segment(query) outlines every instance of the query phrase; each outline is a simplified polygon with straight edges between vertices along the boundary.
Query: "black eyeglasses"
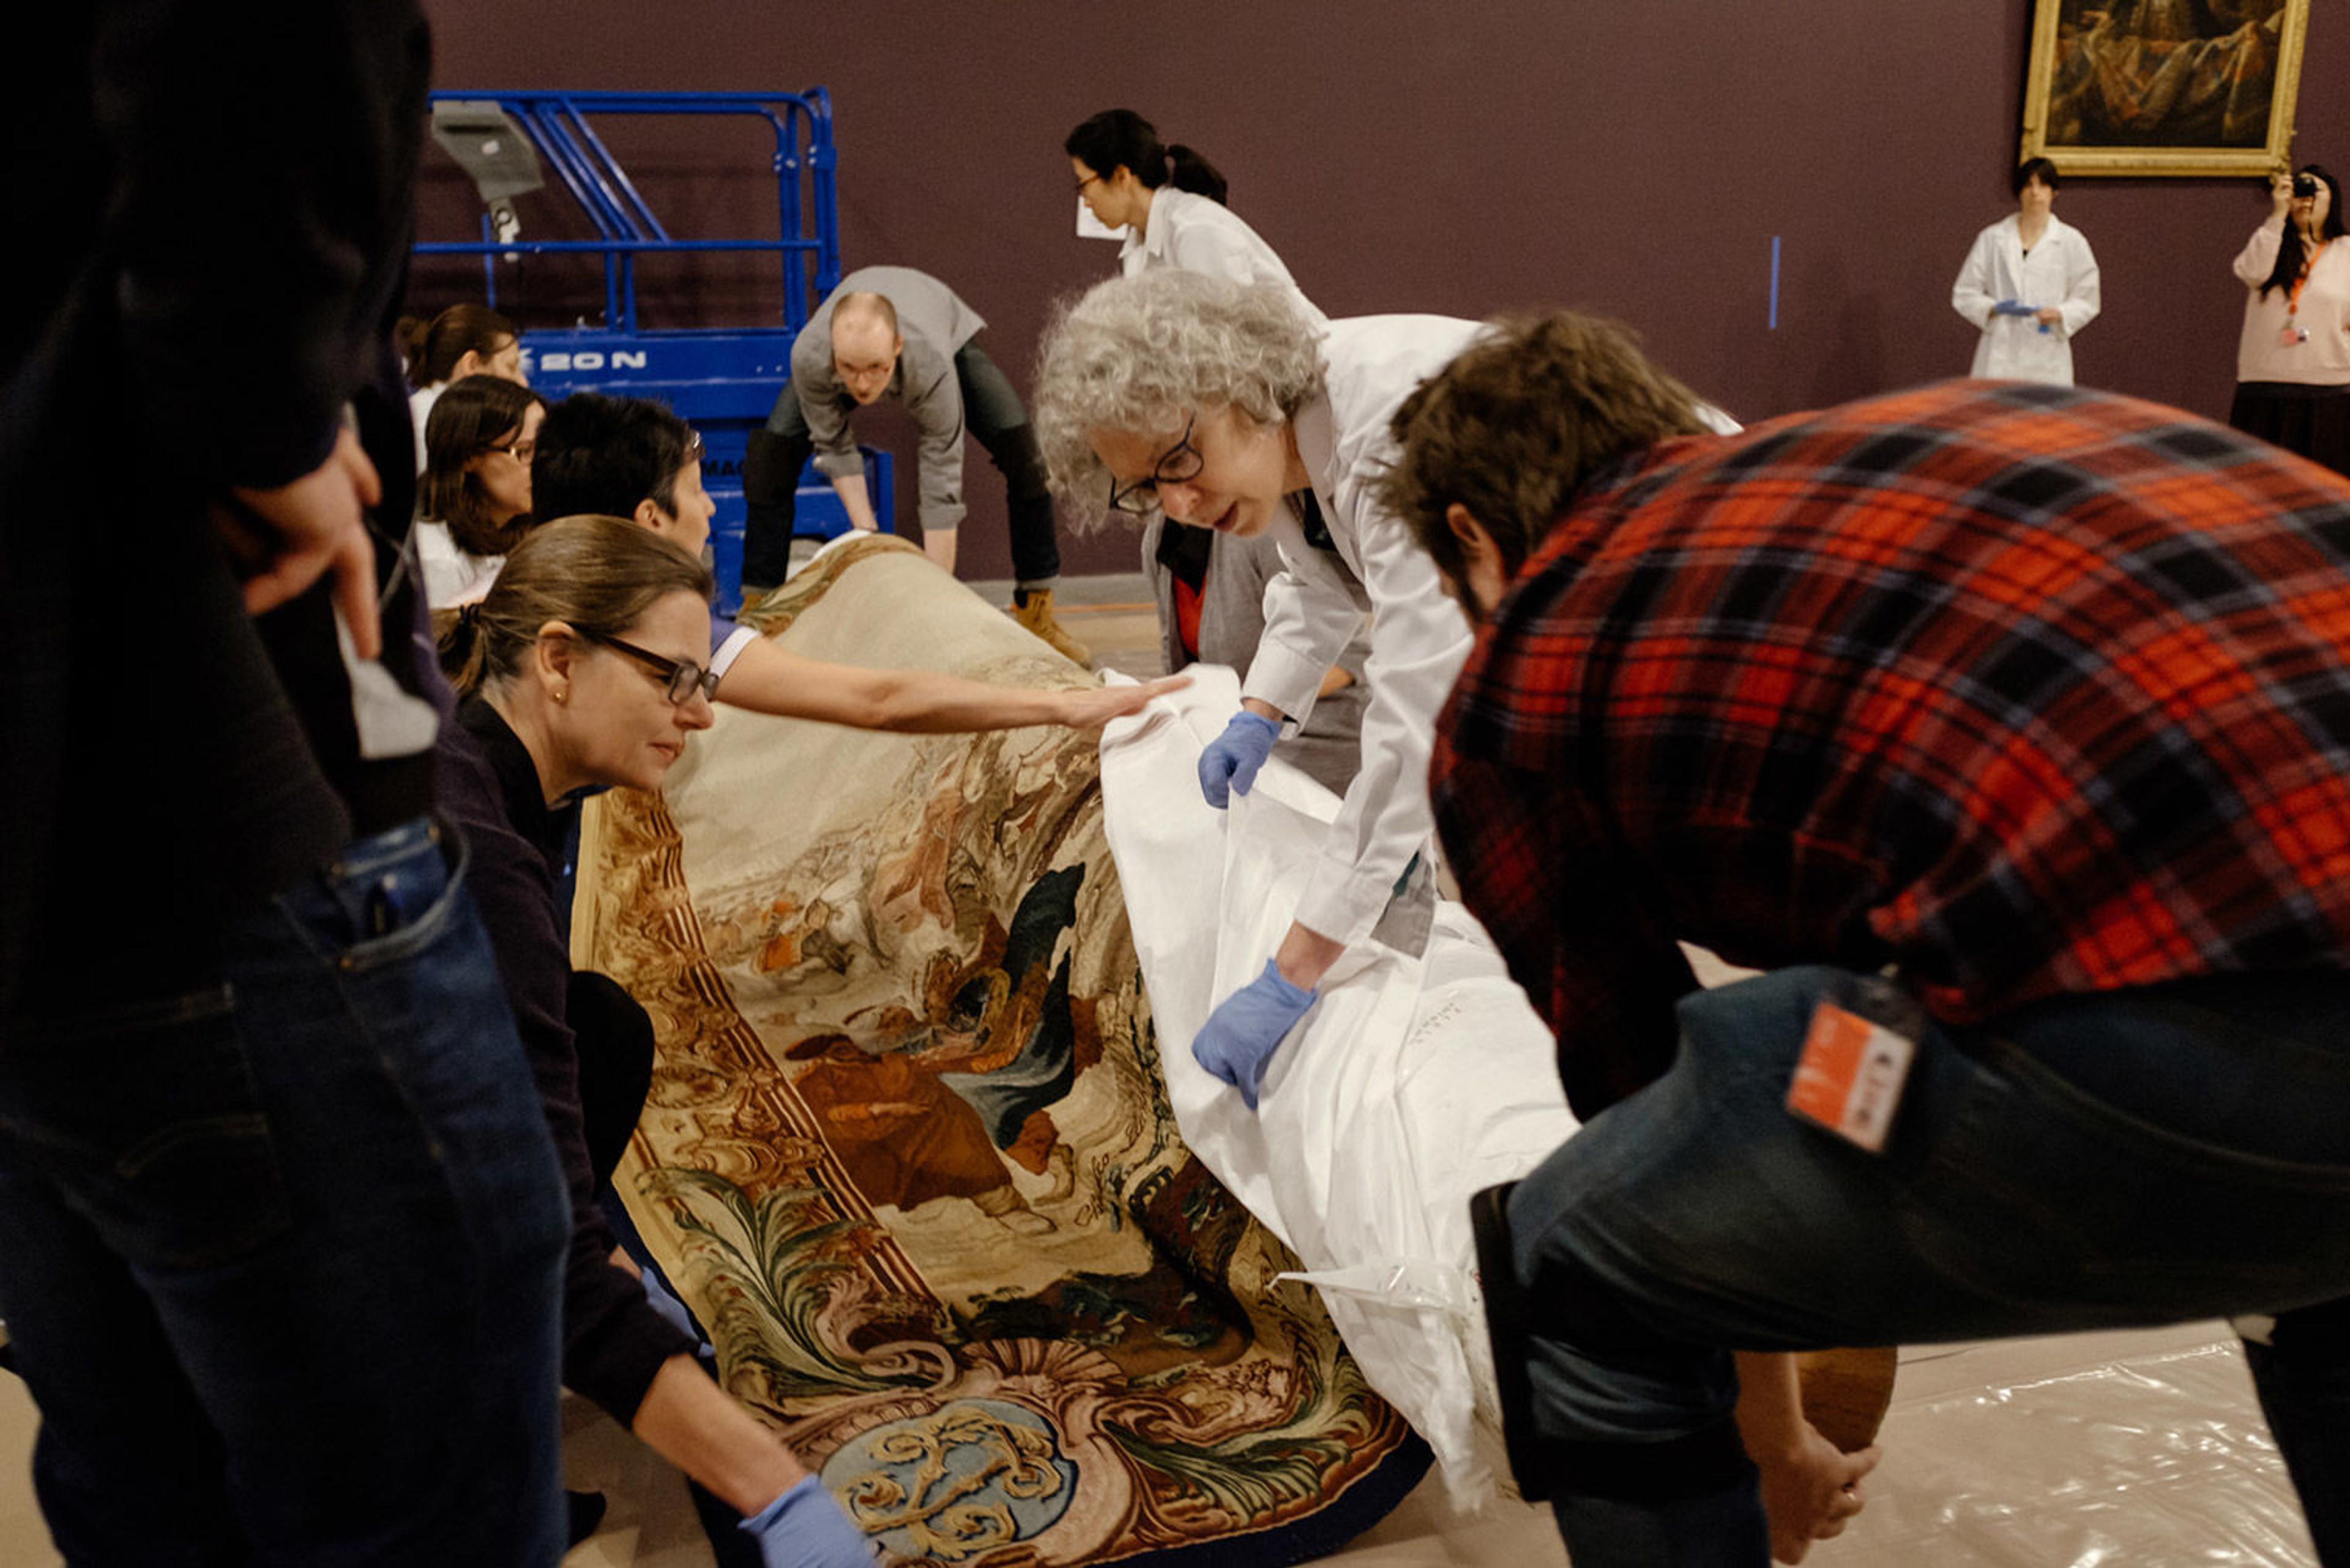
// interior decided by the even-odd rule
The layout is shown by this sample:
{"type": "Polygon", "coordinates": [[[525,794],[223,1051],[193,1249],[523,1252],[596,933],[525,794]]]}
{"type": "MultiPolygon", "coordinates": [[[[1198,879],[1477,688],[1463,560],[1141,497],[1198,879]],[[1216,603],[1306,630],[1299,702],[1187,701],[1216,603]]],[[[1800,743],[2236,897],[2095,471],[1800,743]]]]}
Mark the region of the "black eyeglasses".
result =
{"type": "Polygon", "coordinates": [[[1204,466],[1204,459],[1191,442],[1197,413],[1188,418],[1183,434],[1176,444],[1156,461],[1150,476],[1121,487],[1112,475],[1108,504],[1111,510],[1137,515],[1147,515],[1159,509],[1158,487],[1164,483],[1184,483],[1197,477],[1204,466]]]}
{"type": "Polygon", "coordinates": [[[635,659],[662,680],[665,697],[673,704],[684,705],[697,690],[707,699],[713,699],[720,675],[692,662],[671,659],[616,637],[576,626],[572,629],[586,639],[607,647],[635,659]]]}
{"type": "Polygon", "coordinates": [[[1098,173],[1087,175],[1076,181],[1075,189],[1076,192],[1082,194],[1087,186],[1102,178],[1098,173]]]}
{"type": "Polygon", "coordinates": [[[529,465],[535,455],[535,441],[517,441],[507,444],[501,444],[494,442],[484,443],[484,450],[504,453],[515,459],[525,466],[529,465]]]}

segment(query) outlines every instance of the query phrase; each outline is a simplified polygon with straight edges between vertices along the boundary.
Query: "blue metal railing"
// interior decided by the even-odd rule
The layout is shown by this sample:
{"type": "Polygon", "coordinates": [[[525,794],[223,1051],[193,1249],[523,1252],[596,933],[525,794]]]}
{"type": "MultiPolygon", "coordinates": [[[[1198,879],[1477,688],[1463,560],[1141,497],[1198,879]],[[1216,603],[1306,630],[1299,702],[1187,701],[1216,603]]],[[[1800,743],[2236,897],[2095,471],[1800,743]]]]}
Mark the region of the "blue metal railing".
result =
{"type": "Polygon", "coordinates": [[[783,325],[794,332],[806,323],[814,305],[837,286],[841,272],[831,105],[824,88],[795,94],[584,91],[448,91],[431,94],[434,100],[494,101],[511,116],[594,227],[598,239],[568,241],[497,240],[485,215],[479,242],[421,242],[412,248],[419,256],[479,255],[483,260],[487,304],[496,306],[495,259],[509,254],[601,254],[604,259],[605,327],[621,332],[637,332],[636,263],[642,254],[772,251],[779,254],[784,284],[783,325]],[[672,237],[589,122],[589,115],[667,116],[671,115],[745,115],[765,120],[775,133],[772,165],[777,186],[779,238],[679,240],[672,237]]]}

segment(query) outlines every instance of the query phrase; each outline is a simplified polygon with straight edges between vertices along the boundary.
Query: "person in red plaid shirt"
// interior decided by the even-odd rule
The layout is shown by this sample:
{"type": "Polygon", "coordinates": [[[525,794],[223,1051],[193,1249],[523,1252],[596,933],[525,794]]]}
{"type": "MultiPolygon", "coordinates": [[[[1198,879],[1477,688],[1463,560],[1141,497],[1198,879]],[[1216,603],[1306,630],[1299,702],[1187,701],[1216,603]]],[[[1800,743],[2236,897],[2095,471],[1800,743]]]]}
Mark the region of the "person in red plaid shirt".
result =
{"type": "Polygon", "coordinates": [[[1946,1340],[2237,1316],[2262,1401],[2327,1563],[2350,1563],[2350,482],[2178,410],[2102,393],[2018,383],[1949,382],[1767,422],[1731,438],[1700,434],[1687,395],[1611,327],[1566,315],[1505,324],[1401,406],[1388,493],[1482,629],[1439,724],[1430,779],[1437,824],[1465,896],[1555,1034],[1561,1076],[1586,1127],[1524,1181],[1478,1199],[1481,1260],[1519,1482],[1553,1501],[1576,1565],[1794,1562],[1856,1511],[1868,1456],[1836,1456],[1773,1388],[1732,1407],[1742,1370],[1783,1376],[1784,1358],[1742,1353],[1946,1340]],[[1766,973],[1700,992],[1679,939],[1766,973]],[[1768,1528],[1747,1451],[1765,1460],[1768,1528]]]}

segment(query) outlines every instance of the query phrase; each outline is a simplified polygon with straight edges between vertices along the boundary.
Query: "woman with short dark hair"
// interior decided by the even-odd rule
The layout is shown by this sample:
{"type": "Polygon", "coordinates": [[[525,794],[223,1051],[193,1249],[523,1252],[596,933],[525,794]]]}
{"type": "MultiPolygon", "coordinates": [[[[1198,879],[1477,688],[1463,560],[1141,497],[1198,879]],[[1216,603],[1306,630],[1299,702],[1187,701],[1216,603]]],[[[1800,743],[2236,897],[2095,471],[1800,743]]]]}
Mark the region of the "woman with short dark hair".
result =
{"type": "Polygon", "coordinates": [[[2071,386],[2074,380],[2070,340],[2101,312],[2099,267],[2085,234],[2054,216],[2053,206],[2062,180],[2052,160],[2037,156],[2020,164],[2012,179],[2019,210],[1980,231],[1952,289],[1952,308],[1981,332],[1969,375],[1980,379],[2023,379],[2071,386]]]}

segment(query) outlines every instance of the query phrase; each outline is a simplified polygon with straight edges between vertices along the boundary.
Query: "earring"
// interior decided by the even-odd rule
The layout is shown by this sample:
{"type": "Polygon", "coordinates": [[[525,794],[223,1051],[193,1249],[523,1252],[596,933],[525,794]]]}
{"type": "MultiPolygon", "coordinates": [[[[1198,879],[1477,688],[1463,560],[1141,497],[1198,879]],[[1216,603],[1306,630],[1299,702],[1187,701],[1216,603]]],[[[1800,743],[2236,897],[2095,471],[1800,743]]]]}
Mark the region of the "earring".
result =
{"type": "Polygon", "coordinates": [[[557,689],[554,694],[555,700],[559,702],[564,701],[567,696],[567,687],[557,689]]]}

